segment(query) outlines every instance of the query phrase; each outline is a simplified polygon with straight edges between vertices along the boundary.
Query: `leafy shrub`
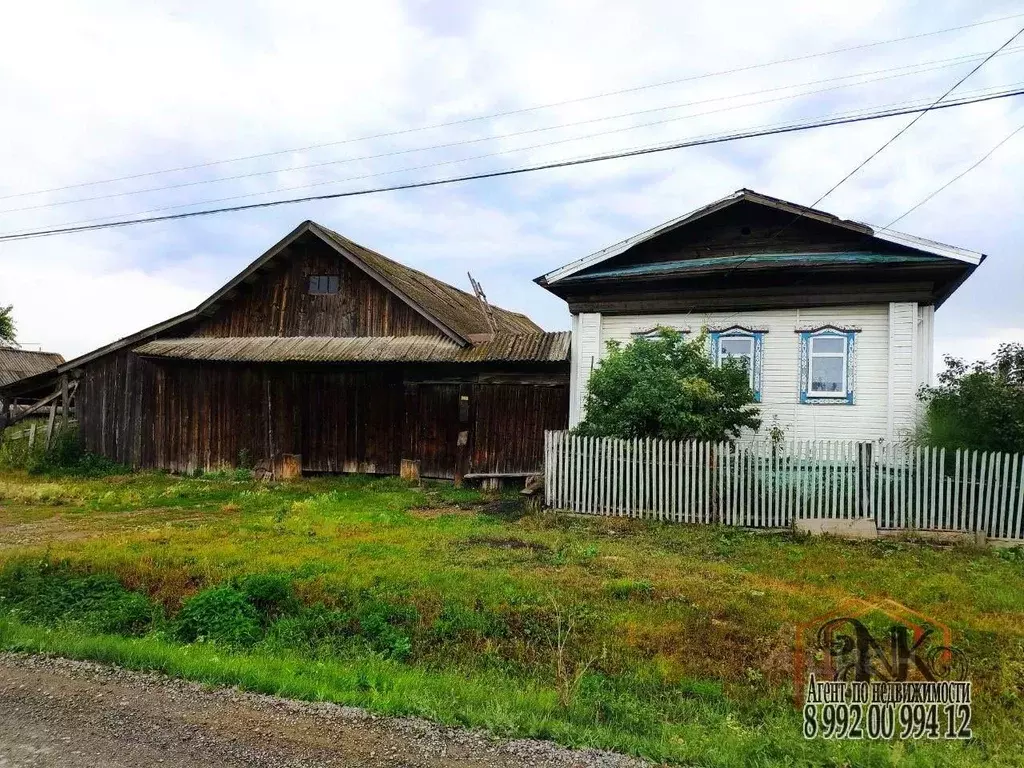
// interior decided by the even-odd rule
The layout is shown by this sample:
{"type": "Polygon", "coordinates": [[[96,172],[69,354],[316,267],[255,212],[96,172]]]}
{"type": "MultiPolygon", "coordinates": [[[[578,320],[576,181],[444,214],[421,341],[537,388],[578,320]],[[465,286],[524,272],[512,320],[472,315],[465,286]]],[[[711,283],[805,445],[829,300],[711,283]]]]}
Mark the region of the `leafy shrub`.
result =
{"type": "Polygon", "coordinates": [[[412,650],[411,634],[421,618],[415,606],[397,603],[392,603],[378,597],[363,595],[353,613],[358,633],[374,651],[396,659],[403,659],[409,656],[412,650]]]}
{"type": "Polygon", "coordinates": [[[689,342],[677,331],[662,328],[658,339],[638,338],[624,347],[615,342],[609,342],[609,356],[592,372],[588,383],[585,420],[577,427],[578,434],[602,437],[725,440],[739,435],[742,428],[759,429],[761,422],[745,368],[735,361],[717,367],[708,355],[706,332],[689,342]]]}
{"type": "Polygon", "coordinates": [[[0,610],[8,610],[26,621],[48,625],[76,623],[96,632],[138,635],[150,630],[160,615],[159,608],[145,595],[125,589],[113,576],[96,574],[77,574],[64,564],[20,561],[9,564],[0,572],[0,610]]]}
{"type": "Polygon", "coordinates": [[[200,592],[186,601],[176,619],[176,633],[179,638],[188,642],[206,640],[233,645],[250,645],[261,638],[260,618],[257,611],[242,592],[232,586],[218,586],[200,592]]]}
{"type": "Polygon", "coordinates": [[[296,612],[300,607],[293,588],[291,578],[285,574],[254,574],[240,580],[238,584],[239,591],[257,612],[263,625],[267,626],[282,617],[296,612]]]}
{"type": "Polygon", "coordinates": [[[950,449],[1015,452],[1024,450],[1024,346],[1017,344],[1003,344],[991,363],[977,362],[969,366],[962,360],[947,355],[944,359],[947,368],[938,376],[939,386],[932,388],[923,388],[919,396],[926,404],[925,416],[918,434],[919,441],[925,444],[950,449]]]}

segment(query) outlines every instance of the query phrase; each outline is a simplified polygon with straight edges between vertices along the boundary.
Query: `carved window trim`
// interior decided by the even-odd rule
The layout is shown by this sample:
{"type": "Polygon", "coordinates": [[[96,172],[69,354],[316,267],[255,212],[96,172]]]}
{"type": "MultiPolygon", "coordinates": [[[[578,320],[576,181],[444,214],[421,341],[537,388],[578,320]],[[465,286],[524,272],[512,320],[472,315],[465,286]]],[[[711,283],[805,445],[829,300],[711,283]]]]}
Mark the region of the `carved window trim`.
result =
{"type": "MultiPolygon", "coordinates": [[[[800,378],[800,403],[810,405],[855,405],[856,377],[856,337],[860,329],[846,326],[827,325],[796,331],[800,338],[799,372],[800,378]],[[826,338],[841,339],[845,342],[842,354],[844,361],[845,391],[833,393],[821,392],[814,392],[811,387],[811,376],[813,345],[812,340],[816,338],[826,338]]],[[[841,353],[816,353],[822,356],[837,356],[841,353]]]]}

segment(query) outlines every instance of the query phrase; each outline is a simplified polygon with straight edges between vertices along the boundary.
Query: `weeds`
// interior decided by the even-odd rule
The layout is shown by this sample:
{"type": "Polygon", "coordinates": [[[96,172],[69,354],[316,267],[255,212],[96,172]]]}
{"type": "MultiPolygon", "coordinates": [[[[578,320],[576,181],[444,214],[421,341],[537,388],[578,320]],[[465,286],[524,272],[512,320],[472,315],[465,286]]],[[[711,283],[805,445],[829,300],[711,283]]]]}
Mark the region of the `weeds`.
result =
{"type": "Polygon", "coordinates": [[[195,478],[143,473],[105,479],[28,477],[22,472],[0,476],[0,647],[64,653],[163,670],[203,681],[359,705],[485,727],[499,732],[630,751],[660,760],[706,765],[1022,765],[1024,705],[1017,680],[1024,665],[1024,575],[1018,551],[923,547],[908,541],[857,544],[702,527],[536,514],[514,518],[489,514],[491,500],[471,490],[359,478],[319,478],[281,484],[207,475],[195,478]],[[789,699],[792,649],[787,628],[853,597],[891,598],[948,623],[970,659],[978,738],[974,745],[910,744],[804,743],[789,699]]]}

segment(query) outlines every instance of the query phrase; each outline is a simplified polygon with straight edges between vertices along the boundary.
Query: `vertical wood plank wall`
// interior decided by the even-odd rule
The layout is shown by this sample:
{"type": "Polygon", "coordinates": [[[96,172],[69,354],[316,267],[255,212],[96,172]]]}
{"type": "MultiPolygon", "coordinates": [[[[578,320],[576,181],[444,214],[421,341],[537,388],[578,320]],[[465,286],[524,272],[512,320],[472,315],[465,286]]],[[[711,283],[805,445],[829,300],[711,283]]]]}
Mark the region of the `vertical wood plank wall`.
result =
{"type": "Polygon", "coordinates": [[[182,472],[236,467],[243,455],[257,463],[282,453],[300,453],[306,471],[398,474],[401,459],[419,459],[424,477],[455,478],[459,421],[460,387],[468,386],[470,395],[469,443],[463,472],[534,472],[542,468],[545,430],[566,428],[568,417],[567,382],[551,384],[552,374],[540,375],[535,385],[527,372],[517,384],[488,383],[471,371],[461,369],[465,382],[410,380],[411,368],[399,366],[364,368],[194,364],[155,362],[121,350],[84,366],[76,398],[80,433],[85,448],[130,466],[182,472]]]}

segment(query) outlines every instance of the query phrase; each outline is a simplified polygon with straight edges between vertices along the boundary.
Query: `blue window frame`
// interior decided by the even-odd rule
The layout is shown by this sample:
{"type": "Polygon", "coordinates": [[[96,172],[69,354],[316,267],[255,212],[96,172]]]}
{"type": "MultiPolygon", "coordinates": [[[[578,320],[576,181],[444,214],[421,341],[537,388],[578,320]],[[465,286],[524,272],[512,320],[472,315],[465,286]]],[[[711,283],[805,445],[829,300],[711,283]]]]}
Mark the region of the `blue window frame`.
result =
{"type": "Polygon", "coordinates": [[[807,404],[855,404],[855,350],[856,330],[826,326],[821,328],[798,332],[800,336],[800,402],[807,404]]]}
{"type": "Polygon", "coordinates": [[[745,365],[749,377],[749,384],[756,402],[761,402],[762,389],[763,338],[766,332],[739,327],[734,327],[711,333],[712,355],[716,365],[720,365],[727,359],[739,360],[745,365]]]}

